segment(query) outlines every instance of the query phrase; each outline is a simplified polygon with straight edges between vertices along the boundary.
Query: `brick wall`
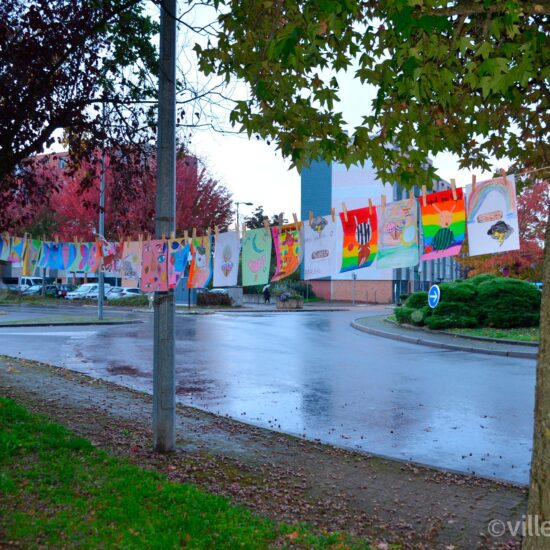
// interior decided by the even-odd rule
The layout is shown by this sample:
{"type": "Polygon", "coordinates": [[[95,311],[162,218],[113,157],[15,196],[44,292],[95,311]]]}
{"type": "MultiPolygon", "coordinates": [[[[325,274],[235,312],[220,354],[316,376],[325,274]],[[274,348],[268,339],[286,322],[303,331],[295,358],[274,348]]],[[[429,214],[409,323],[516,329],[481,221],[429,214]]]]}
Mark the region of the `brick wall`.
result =
{"type": "MultiPolygon", "coordinates": [[[[392,303],[392,281],[371,281],[357,280],[355,283],[355,298],[357,303],[373,303],[388,304],[392,303]]],[[[327,300],[344,301],[352,302],[353,298],[353,281],[308,281],[316,295],[327,300]]]]}

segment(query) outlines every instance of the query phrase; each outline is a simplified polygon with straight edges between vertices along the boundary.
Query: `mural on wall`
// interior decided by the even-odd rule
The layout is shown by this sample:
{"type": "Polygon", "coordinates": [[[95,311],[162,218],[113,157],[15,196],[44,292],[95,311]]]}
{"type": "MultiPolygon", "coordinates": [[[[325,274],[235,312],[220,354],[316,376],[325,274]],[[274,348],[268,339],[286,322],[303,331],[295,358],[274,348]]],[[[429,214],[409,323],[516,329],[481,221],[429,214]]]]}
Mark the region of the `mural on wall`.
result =
{"type": "Polygon", "coordinates": [[[411,195],[411,198],[397,201],[378,207],[378,221],[379,225],[378,240],[378,250],[376,265],[378,269],[390,269],[412,267],[418,264],[419,260],[418,233],[418,207],[415,199],[411,195]]]}
{"type": "Polygon", "coordinates": [[[271,262],[271,249],[272,243],[271,232],[264,228],[259,229],[247,230],[243,239],[242,256],[242,286],[265,285],[269,280],[269,274],[271,262]]]}
{"type": "Polygon", "coordinates": [[[422,254],[419,258],[423,261],[458,255],[465,237],[466,220],[464,194],[462,187],[455,190],[456,199],[453,198],[452,190],[445,190],[425,195],[425,206],[423,197],[418,198],[421,210],[423,238],[422,254]]]}
{"type": "Polygon", "coordinates": [[[467,202],[467,223],[469,252],[470,256],[516,250],[520,248],[515,183],[514,176],[507,176],[492,179],[477,183],[474,187],[468,185],[467,202]]]}
{"type": "Polygon", "coordinates": [[[168,272],[169,288],[175,289],[184,273],[184,272],[187,265],[190,251],[190,247],[185,238],[181,238],[177,239],[170,239],[168,243],[169,256],[168,259],[168,272]]]}
{"type": "Polygon", "coordinates": [[[191,240],[191,246],[190,250],[192,257],[187,284],[187,288],[205,288],[208,284],[212,276],[211,245],[211,236],[205,236],[203,237],[196,237],[191,240]]]}
{"type": "Polygon", "coordinates": [[[168,275],[167,260],[168,244],[166,239],[144,241],[142,251],[142,259],[140,289],[144,292],[163,292],[168,291],[168,275]]]}
{"type": "Polygon", "coordinates": [[[274,282],[284,278],[296,271],[300,264],[301,246],[300,231],[295,224],[290,224],[279,227],[271,227],[274,248],[276,255],[276,270],[270,282],[274,282]]]}
{"type": "Polygon", "coordinates": [[[347,211],[347,220],[344,211],[339,214],[344,234],[343,243],[342,260],[340,272],[344,272],[366,267],[370,266],[374,261],[376,257],[378,248],[378,233],[377,210],[375,207],[366,207],[347,211]]]}
{"type": "Polygon", "coordinates": [[[238,280],[239,259],[240,249],[240,240],[238,232],[227,232],[216,235],[215,240],[213,279],[213,287],[228,287],[237,286],[238,280]]]}
{"type": "Polygon", "coordinates": [[[304,279],[308,280],[321,278],[330,276],[337,270],[336,255],[336,238],[338,227],[337,222],[332,220],[331,215],[314,217],[310,221],[304,222],[303,228],[304,250],[304,279]]]}
{"type": "Polygon", "coordinates": [[[122,256],[120,265],[121,267],[121,276],[127,279],[137,280],[140,278],[141,270],[141,264],[143,243],[139,241],[126,241],[123,243],[122,256]]]}

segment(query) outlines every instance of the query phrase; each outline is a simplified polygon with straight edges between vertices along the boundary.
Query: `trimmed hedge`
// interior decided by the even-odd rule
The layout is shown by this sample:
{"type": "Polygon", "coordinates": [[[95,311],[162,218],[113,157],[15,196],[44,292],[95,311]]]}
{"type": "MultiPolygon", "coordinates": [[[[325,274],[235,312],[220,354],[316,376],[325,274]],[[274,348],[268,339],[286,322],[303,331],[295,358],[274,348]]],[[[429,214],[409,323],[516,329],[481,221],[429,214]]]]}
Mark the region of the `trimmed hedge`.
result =
{"type": "Polygon", "coordinates": [[[465,281],[440,284],[441,294],[440,304],[433,310],[427,304],[427,292],[419,291],[410,296],[403,307],[396,307],[395,314],[398,322],[427,327],[436,330],[450,328],[469,328],[487,326],[498,328],[505,328],[537,326],[539,322],[541,293],[537,288],[526,281],[483,274],[465,281]]]}
{"type": "Polygon", "coordinates": [[[500,328],[527,327],[538,325],[540,320],[540,312],[541,292],[533,285],[523,280],[507,278],[501,278],[479,284],[478,291],[480,307],[483,316],[482,321],[485,326],[500,328]]]}

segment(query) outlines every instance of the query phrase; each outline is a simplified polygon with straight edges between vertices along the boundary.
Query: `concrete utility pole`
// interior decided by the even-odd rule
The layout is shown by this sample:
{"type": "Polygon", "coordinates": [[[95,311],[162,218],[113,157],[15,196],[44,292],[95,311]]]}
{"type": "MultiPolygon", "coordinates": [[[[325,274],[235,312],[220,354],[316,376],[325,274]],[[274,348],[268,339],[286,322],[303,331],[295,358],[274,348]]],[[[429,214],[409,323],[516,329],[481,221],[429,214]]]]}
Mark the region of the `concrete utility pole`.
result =
{"type": "MultiPolygon", "coordinates": [[[[157,240],[175,230],[175,128],[176,104],[176,0],[161,0],[158,117],[157,164],[157,186],[155,231],[157,240]]],[[[173,289],[166,292],[156,292],[154,299],[154,352],[153,375],[153,442],[155,450],[159,452],[173,451],[175,447],[175,385],[174,374],[175,340],[174,322],[175,310],[175,294],[173,289]]]]}
{"type": "MultiPolygon", "coordinates": [[[[99,228],[98,232],[101,240],[100,242],[103,243],[105,230],[105,144],[102,143],[101,159],[100,164],[100,185],[99,208],[99,228]]],[[[101,253],[98,274],[98,319],[103,321],[104,315],[104,282],[103,257],[101,253]]],[[[104,97],[102,105],[102,125],[105,127],[106,112],[105,101],[104,97]]]]}

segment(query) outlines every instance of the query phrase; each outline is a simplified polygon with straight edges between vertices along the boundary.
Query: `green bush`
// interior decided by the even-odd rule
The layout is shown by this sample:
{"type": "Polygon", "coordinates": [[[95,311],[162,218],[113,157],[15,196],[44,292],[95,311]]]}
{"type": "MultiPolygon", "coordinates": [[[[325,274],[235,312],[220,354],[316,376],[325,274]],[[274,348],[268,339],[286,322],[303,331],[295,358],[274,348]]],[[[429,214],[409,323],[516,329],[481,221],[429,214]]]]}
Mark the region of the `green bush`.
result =
{"type": "Polygon", "coordinates": [[[491,274],[480,274],[475,276],[468,279],[467,278],[467,282],[475,286],[477,286],[485,282],[494,280],[501,277],[491,274]]]}
{"type": "Polygon", "coordinates": [[[416,309],[405,306],[403,307],[398,307],[394,309],[394,313],[397,321],[400,324],[407,323],[411,323],[411,315],[416,309]]]}
{"type": "Polygon", "coordinates": [[[148,294],[141,294],[143,295],[130,296],[116,299],[109,302],[108,301],[109,305],[118,306],[130,306],[141,307],[149,305],[149,301],[148,294]]]}
{"type": "Polygon", "coordinates": [[[405,303],[405,307],[416,309],[424,307],[428,304],[428,292],[424,291],[417,291],[410,295],[407,299],[405,303]]]}
{"type": "Polygon", "coordinates": [[[482,321],[485,326],[500,328],[526,327],[538,325],[540,318],[540,309],[541,293],[534,285],[522,280],[510,278],[496,278],[479,284],[478,291],[479,308],[482,313],[482,321]]]}
{"type": "Polygon", "coordinates": [[[458,284],[454,282],[449,283],[440,283],[441,297],[440,299],[441,303],[475,303],[477,296],[477,290],[475,286],[468,283],[462,283],[458,284]]]}

